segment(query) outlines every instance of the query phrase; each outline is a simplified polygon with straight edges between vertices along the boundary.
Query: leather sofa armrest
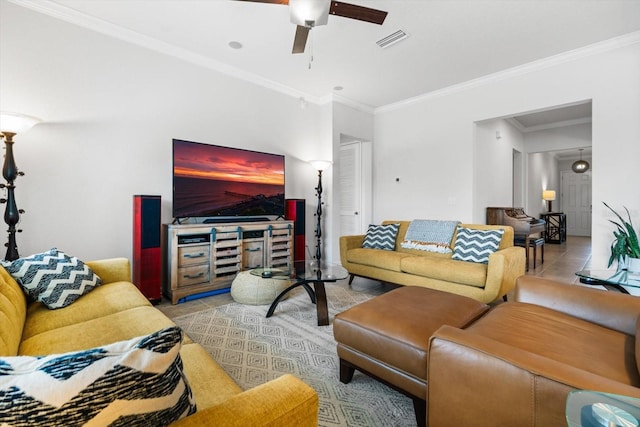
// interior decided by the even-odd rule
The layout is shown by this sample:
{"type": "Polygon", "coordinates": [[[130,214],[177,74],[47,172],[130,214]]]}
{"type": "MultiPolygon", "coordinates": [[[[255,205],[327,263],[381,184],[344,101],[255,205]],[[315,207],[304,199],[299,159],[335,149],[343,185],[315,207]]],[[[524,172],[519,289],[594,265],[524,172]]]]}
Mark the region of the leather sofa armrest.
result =
{"type": "Polygon", "coordinates": [[[636,322],[640,314],[640,298],[634,296],[577,285],[572,285],[532,276],[521,276],[517,281],[515,296],[516,301],[544,306],[549,308],[632,336],[636,336],[636,322]]]}
{"type": "Polygon", "coordinates": [[[516,280],[518,277],[525,274],[526,265],[526,257],[524,248],[512,246],[497,251],[490,255],[487,267],[487,277],[485,285],[486,301],[493,301],[510,292],[515,288],[516,280]]]}
{"type": "Polygon", "coordinates": [[[91,268],[102,280],[104,284],[121,281],[131,282],[131,270],[129,260],[126,258],[111,258],[109,259],[91,261],[86,261],[85,264],[91,268]]]}
{"type": "Polygon", "coordinates": [[[171,424],[172,427],[198,426],[204,427],[213,426],[227,426],[248,427],[257,426],[272,427],[289,426],[316,427],[318,422],[318,397],[316,393],[311,387],[292,375],[286,374],[276,379],[242,392],[219,404],[199,411],[190,416],[171,424]]]}
{"type": "Polygon", "coordinates": [[[339,242],[340,250],[340,254],[341,262],[344,267],[348,262],[346,258],[346,254],[348,250],[362,247],[363,241],[364,243],[365,235],[349,235],[345,236],[340,236],[339,242]]]}
{"type": "Polygon", "coordinates": [[[473,331],[444,326],[434,333],[430,340],[427,378],[428,382],[428,426],[463,425],[476,425],[478,420],[499,420],[500,425],[565,425],[565,405],[567,393],[575,389],[590,389],[636,397],[640,397],[640,389],[519,349],[473,333],[473,331]]]}

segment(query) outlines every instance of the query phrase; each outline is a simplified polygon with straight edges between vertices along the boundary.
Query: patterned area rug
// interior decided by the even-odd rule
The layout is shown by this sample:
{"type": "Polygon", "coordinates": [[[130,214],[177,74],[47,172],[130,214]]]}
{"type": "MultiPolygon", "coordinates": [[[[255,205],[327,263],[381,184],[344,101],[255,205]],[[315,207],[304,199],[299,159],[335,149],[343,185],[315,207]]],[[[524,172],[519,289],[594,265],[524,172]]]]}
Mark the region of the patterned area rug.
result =
{"type": "MultiPolygon", "coordinates": [[[[319,396],[319,426],[416,426],[412,400],[357,371],[349,385],[339,382],[339,366],[332,326],[317,326],[315,307],[304,290],[299,288],[291,292],[290,298],[281,302],[271,318],[264,318],[269,306],[253,306],[234,303],[178,317],[173,319],[193,340],[203,345],[228,374],[245,390],[278,377],[284,373],[291,373],[300,378],[316,390],[319,396]]],[[[340,286],[326,285],[330,322],[336,314],[373,296],[340,286]]]]}

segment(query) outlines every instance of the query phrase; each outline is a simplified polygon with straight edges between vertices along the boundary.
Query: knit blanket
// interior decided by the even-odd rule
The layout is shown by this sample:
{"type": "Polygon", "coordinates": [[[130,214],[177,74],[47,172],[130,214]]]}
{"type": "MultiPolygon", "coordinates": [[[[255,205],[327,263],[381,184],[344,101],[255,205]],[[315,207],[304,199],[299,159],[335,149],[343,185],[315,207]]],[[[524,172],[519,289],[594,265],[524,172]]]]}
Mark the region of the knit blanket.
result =
{"type": "Polygon", "coordinates": [[[427,220],[413,220],[409,226],[404,239],[401,245],[402,248],[413,249],[442,253],[451,253],[452,251],[450,246],[452,238],[457,226],[461,222],[457,221],[427,220]]]}

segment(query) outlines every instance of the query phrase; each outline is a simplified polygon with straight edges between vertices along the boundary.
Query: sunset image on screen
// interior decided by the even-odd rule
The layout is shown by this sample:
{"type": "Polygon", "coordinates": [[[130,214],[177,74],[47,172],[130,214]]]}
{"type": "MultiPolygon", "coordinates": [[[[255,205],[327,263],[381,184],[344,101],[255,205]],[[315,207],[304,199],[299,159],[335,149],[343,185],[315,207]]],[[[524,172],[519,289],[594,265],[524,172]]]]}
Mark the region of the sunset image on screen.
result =
{"type": "Polygon", "coordinates": [[[284,156],[273,154],[179,140],[173,140],[173,207],[174,217],[230,216],[252,216],[269,215],[282,216],[284,212],[284,156]]]}
{"type": "Polygon", "coordinates": [[[183,177],[257,183],[278,185],[284,183],[284,173],[282,161],[282,156],[249,151],[240,151],[230,148],[201,144],[185,143],[180,149],[180,155],[174,159],[174,175],[183,177]]]}

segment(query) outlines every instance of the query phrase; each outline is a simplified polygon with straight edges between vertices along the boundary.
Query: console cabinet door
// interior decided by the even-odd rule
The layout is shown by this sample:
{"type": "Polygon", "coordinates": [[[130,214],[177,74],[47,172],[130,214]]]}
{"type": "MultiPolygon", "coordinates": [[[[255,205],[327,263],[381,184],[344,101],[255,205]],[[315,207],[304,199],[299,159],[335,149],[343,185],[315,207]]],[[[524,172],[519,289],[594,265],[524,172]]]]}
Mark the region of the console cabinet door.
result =
{"type": "Polygon", "coordinates": [[[259,241],[245,241],[243,245],[243,269],[259,268],[264,266],[264,239],[259,241]]]}

